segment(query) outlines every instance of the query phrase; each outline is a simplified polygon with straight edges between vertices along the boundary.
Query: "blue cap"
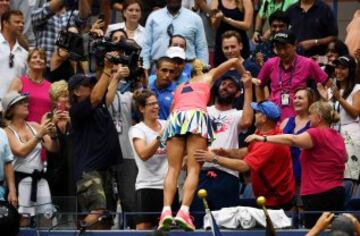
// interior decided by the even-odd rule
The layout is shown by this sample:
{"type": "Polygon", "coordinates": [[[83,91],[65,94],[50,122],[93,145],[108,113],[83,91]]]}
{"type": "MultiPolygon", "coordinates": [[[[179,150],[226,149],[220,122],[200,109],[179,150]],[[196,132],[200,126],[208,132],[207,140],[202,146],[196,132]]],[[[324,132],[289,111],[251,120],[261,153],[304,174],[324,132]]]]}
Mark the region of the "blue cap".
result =
{"type": "Polygon", "coordinates": [[[263,113],[267,118],[273,121],[277,121],[280,119],[281,113],[279,107],[274,103],[270,101],[262,101],[264,102],[255,103],[257,102],[252,102],[251,105],[252,109],[255,111],[263,113]]]}

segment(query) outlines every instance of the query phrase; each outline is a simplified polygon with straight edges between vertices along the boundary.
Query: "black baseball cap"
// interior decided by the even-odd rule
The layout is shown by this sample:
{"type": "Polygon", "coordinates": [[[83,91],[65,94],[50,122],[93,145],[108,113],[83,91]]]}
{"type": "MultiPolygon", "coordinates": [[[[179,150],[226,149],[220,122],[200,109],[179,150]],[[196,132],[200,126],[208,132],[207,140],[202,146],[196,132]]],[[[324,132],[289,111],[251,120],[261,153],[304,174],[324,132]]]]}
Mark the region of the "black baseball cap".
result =
{"type": "Polygon", "coordinates": [[[290,44],[295,45],[295,40],[296,40],[295,36],[293,32],[289,30],[284,30],[286,31],[282,31],[275,34],[272,40],[273,43],[290,44]]]}

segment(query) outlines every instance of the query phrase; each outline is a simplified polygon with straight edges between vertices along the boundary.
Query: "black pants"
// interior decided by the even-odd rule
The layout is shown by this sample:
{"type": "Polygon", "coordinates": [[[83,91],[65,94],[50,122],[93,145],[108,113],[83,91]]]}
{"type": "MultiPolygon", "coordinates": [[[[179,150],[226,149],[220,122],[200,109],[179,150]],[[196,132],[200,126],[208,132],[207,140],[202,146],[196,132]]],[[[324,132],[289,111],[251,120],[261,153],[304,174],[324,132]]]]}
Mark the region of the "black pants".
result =
{"type": "MultiPolygon", "coordinates": [[[[328,191],[317,194],[311,195],[302,196],[304,211],[340,211],[344,210],[345,192],[344,187],[337,187],[328,191]]],[[[306,228],[312,228],[315,224],[321,214],[313,214],[309,213],[304,215],[304,223],[306,228]]]]}

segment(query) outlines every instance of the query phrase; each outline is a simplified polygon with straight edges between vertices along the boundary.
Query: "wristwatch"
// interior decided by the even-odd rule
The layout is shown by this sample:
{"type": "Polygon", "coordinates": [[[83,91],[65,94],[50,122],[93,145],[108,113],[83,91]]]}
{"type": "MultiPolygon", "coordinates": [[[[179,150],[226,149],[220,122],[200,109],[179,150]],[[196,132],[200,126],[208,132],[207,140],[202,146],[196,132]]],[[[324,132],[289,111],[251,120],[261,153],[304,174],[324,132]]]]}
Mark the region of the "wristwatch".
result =
{"type": "Polygon", "coordinates": [[[157,135],[159,136],[156,137],[157,141],[161,141],[161,136],[157,135]]]}
{"type": "Polygon", "coordinates": [[[213,164],[218,164],[218,156],[215,155],[211,161],[213,164]]]}

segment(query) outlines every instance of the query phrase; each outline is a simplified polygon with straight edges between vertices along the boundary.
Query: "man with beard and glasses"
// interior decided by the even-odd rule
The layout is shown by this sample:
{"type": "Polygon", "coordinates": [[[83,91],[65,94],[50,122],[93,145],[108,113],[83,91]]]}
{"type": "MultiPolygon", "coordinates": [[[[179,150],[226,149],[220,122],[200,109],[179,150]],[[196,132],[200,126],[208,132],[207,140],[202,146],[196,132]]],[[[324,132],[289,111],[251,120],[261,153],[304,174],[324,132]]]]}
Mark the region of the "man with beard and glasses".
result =
{"type": "MultiPolygon", "coordinates": [[[[209,115],[213,123],[216,139],[211,144],[210,149],[216,149],[220,148],[231,149],[238,149],[238,139],[240,132],[247,129],[251,126],[253,119],[253,111],[250,106],[253,91],[252,88],[251,75],[247,73],[247,76],[242,78],[243,85],[240,84],[240,80],[230,75],[224,75],[218,88],[218,93],[215,99],[215,104],[211,106],[207,109],[209,115]],[[233,103],[236,98],[240,96],[242,85],[244,88],[244,103],[243,110],[237,110],[233,108],[233,103]]],[[[238,171],[219,166],[216,162],[211,163],[205,163],[202,168],[199,179],[198,189],[206,189],[208,193],[208,201],[210,209],[214,210],[218,210],[224,207],[238,206],[239,202],[240,189],[239,184],[239,173],[238,171]]],[[[203,211],[203,206],[202,200],[196,196],[191,206],[191,211],[203,211]]],[[[202,216],[196,214],[195,223],[197,227],[202,226],[202,216]]]]}
{"type": "Polygon", "coordinates": [[[208,63],[208,49],[203,24],[201,18],[195,13],[188,9],[181,7],[182,0],[167,0],[167,6],[151,13],[147,20],[145,28],[145,39],[142,50],[141,55],[143,59],[144,69],[151,69],[152,63],[162,56],[166,55],[169,40],[173,35],[177,34],[185,36],[187,45],[186,48],[186,60],[200,59],[206,66],[208,63]]]}

